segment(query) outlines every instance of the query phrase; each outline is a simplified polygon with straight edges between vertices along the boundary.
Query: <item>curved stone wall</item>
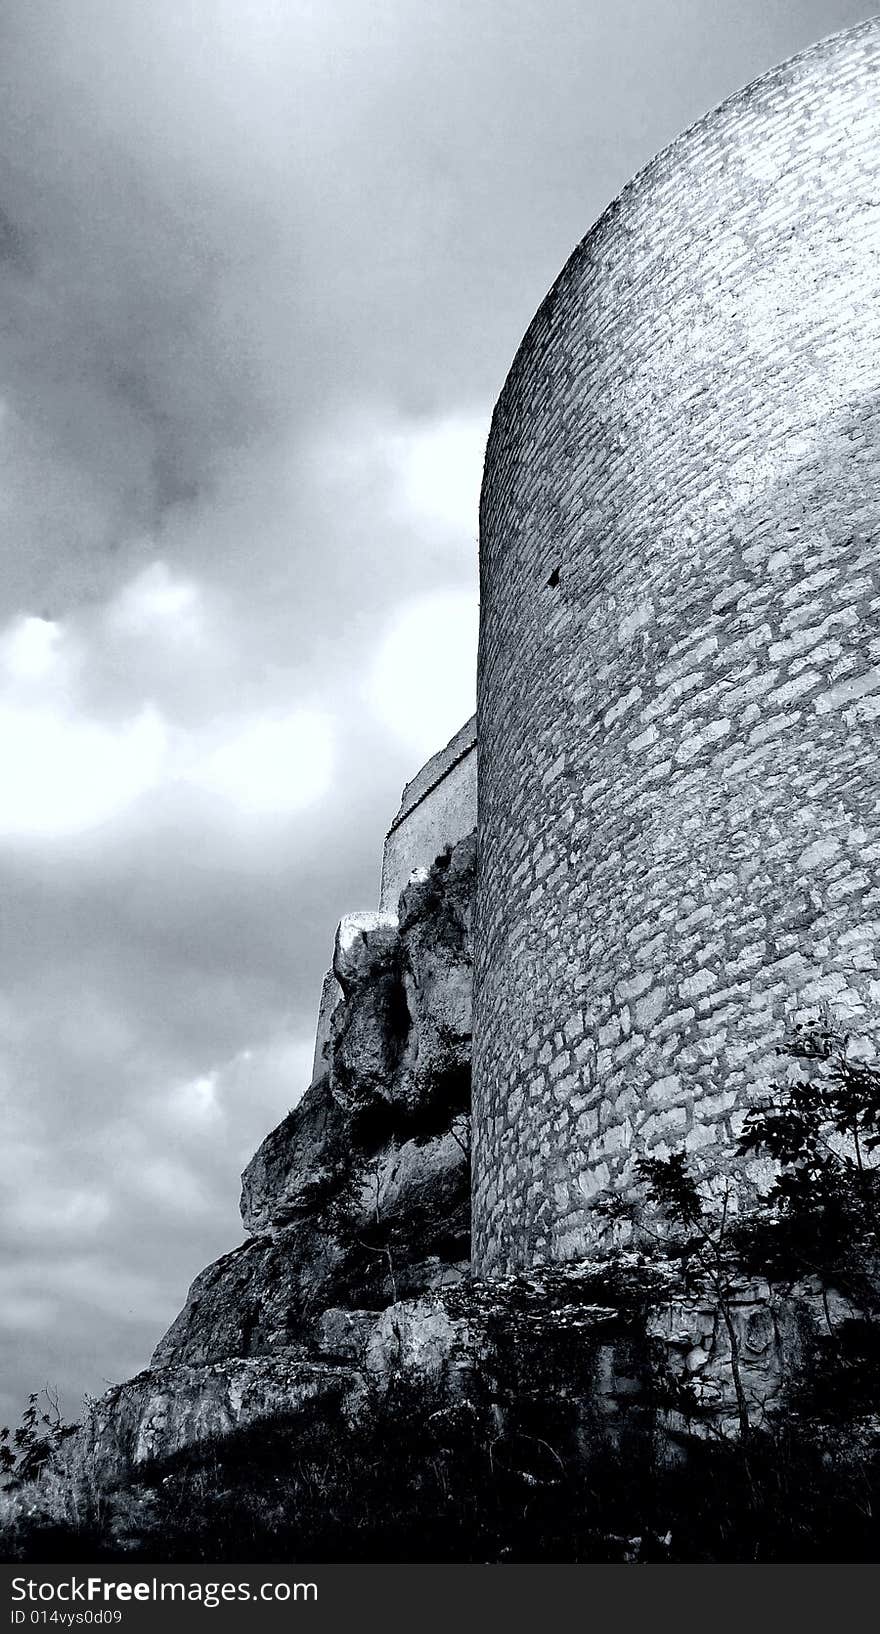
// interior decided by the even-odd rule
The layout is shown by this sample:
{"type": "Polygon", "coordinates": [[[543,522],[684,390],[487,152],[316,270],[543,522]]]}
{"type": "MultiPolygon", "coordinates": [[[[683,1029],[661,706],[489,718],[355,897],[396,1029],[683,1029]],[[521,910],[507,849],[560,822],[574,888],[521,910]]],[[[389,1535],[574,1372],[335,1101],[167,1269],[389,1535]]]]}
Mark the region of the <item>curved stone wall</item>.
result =
{"type": "Polygon", "coordinates": [[[528,330],[493,416],[481,505],[480,850],[475,1047],[475,1252],[483,1272],[577,1254],[590,1246],[590,1200],[607,1185],[625,1186],[633,1149],[662,1153],[683,1144],[704,1167],[723,1168],[747,1098],[767,1079],[787,1016],[813,1013],[823,1000],[862,1033],[880,1022],[880,400],[880,25],[873,21],[812,48],[749,87],[680,138],[621,194],[574,254],[528,330]]]}

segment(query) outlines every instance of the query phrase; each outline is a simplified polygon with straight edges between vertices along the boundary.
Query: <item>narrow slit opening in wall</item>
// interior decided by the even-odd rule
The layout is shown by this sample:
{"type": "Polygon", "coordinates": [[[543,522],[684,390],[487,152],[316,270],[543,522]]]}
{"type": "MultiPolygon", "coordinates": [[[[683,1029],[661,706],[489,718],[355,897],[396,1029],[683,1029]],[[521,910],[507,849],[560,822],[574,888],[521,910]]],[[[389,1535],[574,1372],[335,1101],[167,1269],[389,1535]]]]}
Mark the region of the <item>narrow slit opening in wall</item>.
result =
{"type": "Polygon", "coordinates": [[[552,570],[547,581],[547,587],[553,589],[557,588],[561,579],[561,565],[556,565],[552,570]]]}

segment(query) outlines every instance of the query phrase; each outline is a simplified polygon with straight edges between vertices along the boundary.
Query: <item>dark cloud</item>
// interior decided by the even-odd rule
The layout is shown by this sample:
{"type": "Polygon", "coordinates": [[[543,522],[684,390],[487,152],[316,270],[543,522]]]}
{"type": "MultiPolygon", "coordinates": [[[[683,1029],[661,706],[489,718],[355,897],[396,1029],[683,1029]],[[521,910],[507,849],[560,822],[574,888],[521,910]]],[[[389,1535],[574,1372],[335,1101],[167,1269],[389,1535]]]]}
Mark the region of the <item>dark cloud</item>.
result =
{"type": "Polygon", "coordinates": [[[340,913],[375,901],[381,839],[405,777],[469,711],[472,684],[477,472],[490,409],[526,322],[575,241],[638,165],[718,99],[793,50],[864,14],[843,0],[625,0],[607,7],[570,0],[375,0],[151,0],[7,0],[0,17],[0,749],[7,788],[0,809],[0,1074],[6,1158],[0,1184],[5,1413],[47,1377],[74,1397],[141,1366],[201,1264],[236,1241],[237,1170],[305,1085],[320,978],[340,913]]]}

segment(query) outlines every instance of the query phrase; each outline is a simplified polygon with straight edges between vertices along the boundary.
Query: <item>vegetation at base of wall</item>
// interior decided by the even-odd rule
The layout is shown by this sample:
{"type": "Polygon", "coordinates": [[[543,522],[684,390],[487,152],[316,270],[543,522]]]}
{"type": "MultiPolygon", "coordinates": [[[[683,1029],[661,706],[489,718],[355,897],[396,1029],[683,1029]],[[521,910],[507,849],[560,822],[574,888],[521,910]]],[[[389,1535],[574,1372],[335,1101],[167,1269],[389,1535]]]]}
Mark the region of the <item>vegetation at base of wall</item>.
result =
{"type": "Polygon", "coordinates": [[[501,1414],[489,1401],[456,1399],[444,1386],[404,1377],[354,1425],[337,1409],[313,1408],[254,1427],[141,1471],[136,1479],[110,1493],[68,1484],[61,1513],[35,1488],[5,1533],[5,1558],[33,1561],[126,1560],[164,1562],[485,1561],[544,1562],[874,1560],[878,1555],[876,1515],[880,1501],[880,1437],[866,1430],[854,1439],[797,1418],[772,1433],[756,1432],[746,1458],[740,1442],[694,1442],[681,1462],[662,1457],[656,1438],[645,1430],[583,1446],[584,1426],[573,1403],[546,1395],[501,1414]]]}
{"type": "Polygon", "coordinates": [[[880,1314],[880,1167],[876,1164],[880,1140],[880,1068],[849,1053],[849,1038],[834,1027],[826,1017],[794,1029],[778,1050],[800,1064],[801,1072],[793,1082],[772,1085],[768,1099],[750,1110],[739,1144],[742,1154],[764,1153],[775,1163],[775,1177],[769,1191],[735,1234],[735,1247],[745,1267],[758,1265],[770,1278],[788,1274],[817,1276],[824,1288],[834,1287],[854,1302],[865,1318],[880,1314]]]}
{"type": "MultiPolygon", "coordinates": [[[[880,1101],[880,1068],[850,1051],[850,1041],[825,1011],[813,1020],[795,1025],[777,1048],[777,1054],[797,1067],[772,1083],[766,1096],[748,1111],[737,1145],[740,1157],[765,1156],[772,1160],[774,1178],[762,1193],[735,1172],[722,1181],[722,1188],[696,1180],[683,1150],[661,1159],[643,1153],[634,1163],[644,1189],[647,1208],[615,1195],[599,1201],[597,1209],[612,1229],[622,1221],[677,1260],[683,1289],[709,1286],[728,1333],[730,1367],[743,1443],[753,1436],[734,1316],[738,1279],[758,1275],[770,1285],[816,1284],[823,1299],[826,1331],[816,1341],[809,1367],[788,1382],[791,1409],[849,1422],[880,1413],[880,1101]],[[847,1300],[852,1314],[843,1320],[832,1320],[828,1296],[847,1300]]],[[[687,1389],[664,1389],[658,1385],[667,1405],[688,1413],[687,1389]]]]}
{"type": "MultiPolygon", "coordinates": [[[[850,1040],[824,1016],[795,1027],[777,1048],[777,1054],[799,1064],[794,1074],[773,1082],[766,1097],[750,1108],[737,1144],[740,1157],[764,1156],[773,1161],[773,1179],[762,1193],[733,1173],[722,1182],[722,1190],[696,1180],[683,1151],[661,1159],[642,1154],[634,1164],[649,1203],[665,1219],[664,1248],[678,1258],[685,1281],[695,1273],[710,1281],[724,1312],[732,1276],[760,1275],[772,1284],[814,1278],[824,1293],[842,1294],[866,1322],[880,1314],[880,1068],[849,1052],[850,1040]]],[[[642,1235],[657,1238],[644,1209],[612,1195],[596,1206],[612,1225],[625,1217],[642,1235]]]]}

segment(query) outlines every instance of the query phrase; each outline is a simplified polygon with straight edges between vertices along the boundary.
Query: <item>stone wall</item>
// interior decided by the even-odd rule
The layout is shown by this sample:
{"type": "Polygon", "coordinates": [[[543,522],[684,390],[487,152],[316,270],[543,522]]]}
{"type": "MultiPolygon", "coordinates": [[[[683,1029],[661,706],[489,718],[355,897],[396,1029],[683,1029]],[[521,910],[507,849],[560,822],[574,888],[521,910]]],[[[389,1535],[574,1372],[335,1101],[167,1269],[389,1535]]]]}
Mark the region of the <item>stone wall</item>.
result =
{"type": "Polygon", "coordinates": [[[461,728],[444,748],[431,758],[404,790],[400,807],[385,841],[380,892],[380,908],[385,911],[396,912],[398,899],[413,871],[419,868],[429,868],[445,848],[456,843],[475,829],[477,793],[476,719],[472,718],[461,728]]]}
{"type": "Polygon", "coordinates": [[[744,90],[679,139],[627,188],[576,250],[527,332],[493,416],[481,505],[480,794],[475,1036],[475,1267],[484,1274],[590,1251],[592,1198],[609,1184],[625,1190],[633,1152],[685,1148],[708,1173],[725,1166],[748,1099],[767,1082],[785,1023],[826,1002],[868,1034],[880,1018],[880,790],[876,735],[880,704],[880,593],[877,552],[880,401],[880,24],[875,20],[814,47],[744,90]]]}

